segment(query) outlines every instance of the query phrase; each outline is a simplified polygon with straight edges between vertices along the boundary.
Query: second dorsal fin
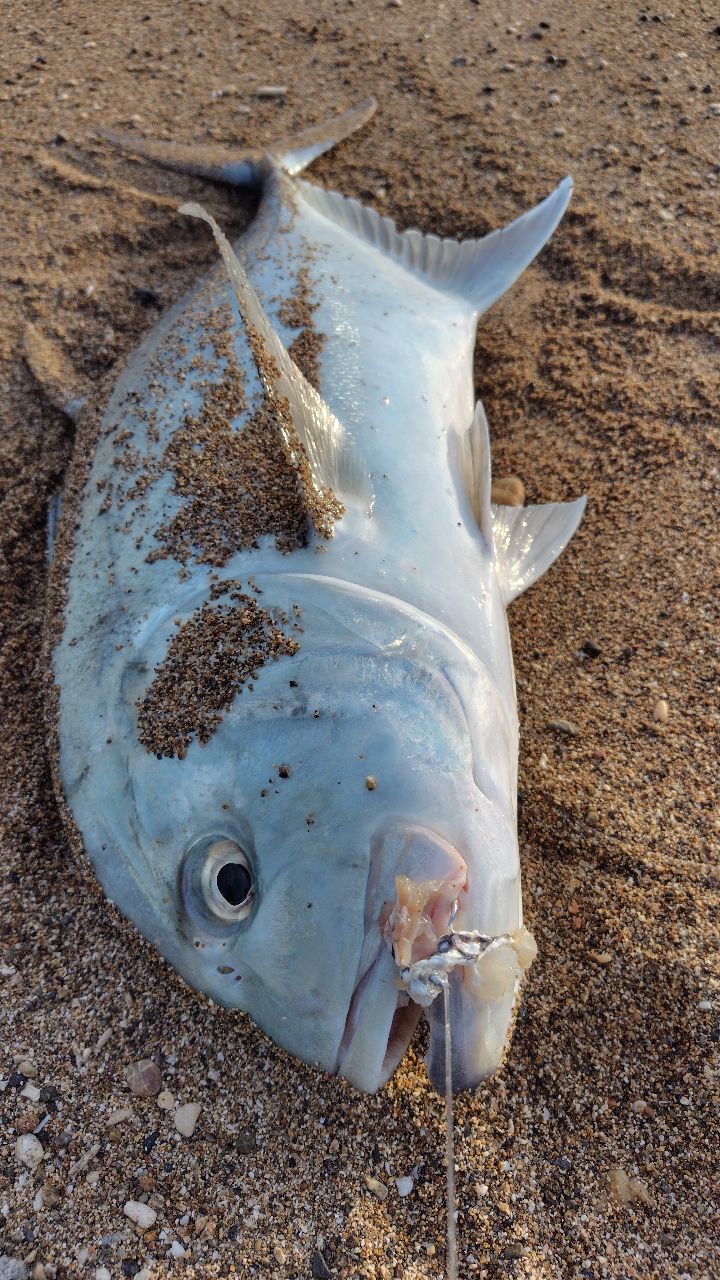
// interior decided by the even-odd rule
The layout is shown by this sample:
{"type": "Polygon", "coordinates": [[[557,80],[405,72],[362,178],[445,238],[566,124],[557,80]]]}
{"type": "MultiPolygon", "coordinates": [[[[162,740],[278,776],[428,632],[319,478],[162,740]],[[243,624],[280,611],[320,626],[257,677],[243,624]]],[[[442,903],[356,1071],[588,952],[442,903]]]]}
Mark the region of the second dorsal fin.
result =
{"type": "Polygon", "coordinates": [[[309,384],[290,356],[268,319],[242,266],[228,241],[213,218],[200,206],[190,203],[181,206],[179,212],[204,220],[212,229],[238,299],[243,320],[247,327],[260,378],[272,400],[285,398],[289,407],[292,423],[305,453],[317,490],[331,490],[337,495],[344,494],[362,498],[370,511],[373,500],[372,486],[364,459],[318,392],[309,384]],[[255,349],[253,332],[258,336],[266,357],[255,349]]]}
{"type": "Polygon", "coordinates": [[[479,240],[457,241],[424,234],[412,229],[399,234],[393,221],[355,200],[300,180],[298,186],[304,200],[319,213],[376,247],[412,272],[422,276],[438,290],[464,298],[480,315],[509,288],[547,242],[565,212],[572,190],[572,180],[568,177],[542,202],[506,226],[496,230],[479,240]]]}

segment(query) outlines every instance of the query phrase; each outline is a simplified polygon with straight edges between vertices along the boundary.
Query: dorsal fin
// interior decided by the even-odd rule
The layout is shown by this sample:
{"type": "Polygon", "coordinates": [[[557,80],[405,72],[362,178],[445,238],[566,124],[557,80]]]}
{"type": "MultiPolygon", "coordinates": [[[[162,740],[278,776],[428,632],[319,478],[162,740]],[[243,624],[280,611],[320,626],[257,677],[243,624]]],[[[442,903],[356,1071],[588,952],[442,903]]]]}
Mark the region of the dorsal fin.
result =
{"type": "Polygon", "coordinates": [[[562,552],[577,528],[586,506],[586,496],[569,503],[556,503],[526,507],[493,506],[493,538],[496,564],[504,602],[506,606],[541,577],[562,552]]]}
{"type": "Polygon", "coordinates": [[[398,233],[394,221],[353,199],[321,188],[302,180],[297,184],[304,200],[319,213],[376,247],[412,272],[421,276],[438,289],[465,298],[480,315],[510,287],[548,240],[565,212],[572,190],[572,180],[568,177],[540,204],[505,227],[492,232],[481,240],[456,241],[423,234],[415,229],[398,233]]]}
{"type": "Polygon", "coordinates": [[[201,206],[189,202],[180,207],[179,212],[204,220],[212,229],[235,291],[252,346],[253,338],[252,329],[259,336],[269,361],[258,358],[253,348],[260,378],[270,399],[286,398],[295,430],[305,452],[314,481],[319,490],[331,490],[335,493],[361,497],[371,509],[373,500],[372,487],[364,460],[320,395],[307,381],[290,356],[268,319],[234,251],[215,221],[201,206]]]}

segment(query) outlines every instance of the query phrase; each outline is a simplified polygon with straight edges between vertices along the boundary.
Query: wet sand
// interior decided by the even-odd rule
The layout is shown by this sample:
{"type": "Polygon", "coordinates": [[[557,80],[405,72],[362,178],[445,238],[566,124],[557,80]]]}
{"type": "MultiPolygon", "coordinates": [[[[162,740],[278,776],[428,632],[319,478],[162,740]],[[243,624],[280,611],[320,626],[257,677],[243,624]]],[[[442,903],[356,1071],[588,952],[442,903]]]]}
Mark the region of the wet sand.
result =
{"type": "Polygon", "coordinates": [[[719,559],[718,554],[720,269],[718,20],[695,3],[669,13],[627,5],[518,5],[325,3],[159,3],[152,7],[6,4],[1,105],[3,170],[0,460],[2,956],[0,1007],[0,1252],[25,1260],[32,1276],[128,1275],[309,1277],[317,1248],[341,1280],[444,1275],[443,1105],[426,1084],[423,1027],[393,1081],[374,1099],[315,1073],[276,1049],[244,1016],[220,1011],[181,983],[108,903],[70,850],[51,788],[43,714],[46,509],[72,454],[73,425],[49,405],[24,361],[21,336],[27,319],[60,345],[84,385],[99,387],[161,314],[216,261],[210,237],[172,208],[188,198],[203,202],[233,238],[252,216],[251,202],[235,192],[126,158],[95,134],[96,126],[247,152],[376,94],[375,120],[313,166],[313,178],[428,233],[476,238],[531,206],[569,172],[576,182],[570,213],[537,261],[479,325],[475,380],[491,426],[495,475],[520,475],[532,503],[589,495],[582,528],[556,566],[510,610],[521,716],[520,830],[526,917],[541,950],[526,982],[508,1061],[491,1083],[456,1100],[461,1275],[713,1277],[720,1272],[718,1206],[718,899],[719,559]],[[126,1066],[153,1057],[175,1099],[202,1107],[192,1138],[182,1137],[156,1101],[129,1093],[126,1066]],[[43,1120],[41,1165],[24,1173],[15,1156],[18,1135],[43,1120]],[[158,1217],[141,1235],[122,1207],[142,1198],[158,1217]],[[287,86],[282,98],[258,98],[261,85],[287,86]],[[409,1174],[414,1191],[401,1199],[394,1179],[409,1174]],[[366,1175],[389,1188],[384,1200],[367,1188],[366,1175]],[[652,718],[658,700],[668,703],[667,723],[652,718]],[[547,726],[567,720],[577,734],[547,726]]]}

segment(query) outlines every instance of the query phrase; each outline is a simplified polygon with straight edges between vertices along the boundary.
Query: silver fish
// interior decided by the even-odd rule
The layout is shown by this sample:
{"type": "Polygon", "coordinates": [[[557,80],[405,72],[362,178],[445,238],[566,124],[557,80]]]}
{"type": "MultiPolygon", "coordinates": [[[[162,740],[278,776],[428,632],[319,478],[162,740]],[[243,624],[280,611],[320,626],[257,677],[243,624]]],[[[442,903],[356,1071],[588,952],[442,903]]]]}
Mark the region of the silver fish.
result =
{"type": "MultiPolygon", "coordinates": [[[[154,159],[263,189],[257,217],[234,251],[203,209],[183,207],[211,225],[224,261],[156,326],[131,358],[98,422],[87,408],[52,571],[60,597],[52,655],[57,733],[56,773],[68,820],[105,891],[187,981],[224,1007],[244,1009],[274,1041],[299,1058],[371,1092],[384,1084],[402,1057],[430,992],[425,962],[450,974],[455,1088],[469,1088],[495,1071],[505,1047],[520,981],[534,948],[523,926],[516,816],[518,724],[506,605],[541,576],[563,549],[580,520],[585,501],[532,507],[491,505],[490,447],[482,405],[473,403],[472,359],[478,318],[515,280],[555,230],[571,195],[569,178],[535,209],[481,240],[457,242],[397,229],[387,217],[297,176],[313,159],[372,115],[373,102],[271,149],[262,161],[233,163],[143,144],[154,159]]],[[[429,1075],[442,1088],[445,1049],[439,1002],[430,1003],[429,1075]]],[[[42,378],[42,340],[28,356],[42,378]]]]}

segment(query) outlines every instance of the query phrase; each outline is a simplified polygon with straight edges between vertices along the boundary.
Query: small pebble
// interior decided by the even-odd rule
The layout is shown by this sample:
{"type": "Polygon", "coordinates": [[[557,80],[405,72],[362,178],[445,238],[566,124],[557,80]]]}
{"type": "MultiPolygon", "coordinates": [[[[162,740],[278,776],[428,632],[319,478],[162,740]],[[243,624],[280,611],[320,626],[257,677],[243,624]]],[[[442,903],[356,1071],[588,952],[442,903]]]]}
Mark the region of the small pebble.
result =
{"type": "Polygon", "coordinates": [[[561,126],[557,126],[553,131],[553,136],[558,138],[565,136],[565,129],[561,126]]]}
{"type": "Polygon", "coordinates": [[[28,1280],[29,1271],[25,1262],[19,1258],[6,1255],[0,1257],[0,1280],[28,1280]]]}
{"type": "Polygon", "coordinates": [[[603,965],[611,963],[613,958],[612,954],[609,952],[603,952],[598,954],[594,954],[592,957],[596,963],[603,965]]]}
{"type": "Polygon", "coordinates": [[[511,476],[496,479],[491,485],[491,502],[496,505],[504,505],[518,507],[522,507],[525,500],[525,488],[523,482],[517,477],[511,476]]]}
{"type": "Polygon", "coordinates": [[[668,722],[669,714],[669,710],[668,701],[661,699],[656,702],[653,711],[653,721],[664,724],[668,722]]]}
{"type": "Polygon", "coordinates": [[[55,1208],[62,1202],[62,1195],[52,1183],[47,1183],[41,1190],[41,1197],[43,1206],[47,1208],[55,1208]]]}
{"type": "Polygon", "coordinates": [[[112,1033],[112,1028],[107,1028],[99,1037],[95,1045],[95,1053],[99,1053],[111,1039],[112,1033]]]}
{"type": "Polygon", "coordinates": [[[111,1272],[105,1266],[99,1266],[94,1273],[94,1280],[112,1280],[111,1272]]]}
{"type": "Polygon", "coordinates": [[[201,1106],[196,1103],[187,1103],[177,1109],[174,1115],[174,1124],[177,1131],[184,1136],[191,1137],[195,1129],[198,1118],[201,1111],[201,1106]]]}
{"type": "Polygon", "coordinates": [[[714,1004],[711,1000],[703,999],[698,1002],[697,1008],[703,1011],[712,1011],[714,1007],[714,1004]]]}
{"type": "Polygon", "coordinates": [[[286,1255],[283,1249],[279,1245],[275,1245],[273,1250],[273,1254],[276,1261],[279,1265],[284,1265],[286,1259],[286,1255]]]}
{"type": "Polygon", "coordinates": [[[365,1174],[364,1179],[367,1189],[378,1199],[382,1201],[388,1196],[388,1187],[372,1175],[365,1174]]]}
{"type": "Polygon", "coordinates": [[[175,1239],[172,1243],[168,1252],[173,1258],[180,1258],[185,1256],[186,1252],[184,1248],[180,1242],[175,1239]]]}
{"type": "Polygon", "coordinates": [[[159,1093],[162,1086],[162,1074],[158,1066],[150,1059],[143,1059],[129,1065],[125,1073],[127,1083],[132,1093],[140,1097],[152,1097],[159,1093]]]}
{"type": "Polygon", "coordinates": [[[156,1105],[163,1110],[173,1110],[175,1103],[175,1096],[168,1090],[162,1090],[156,1099],[156,1105]]]}
{"type": "Polygon", "coordinates": [[[540,756],[538,763],[538,767],[543,770],[547,770],[548,766],[548,756],[544,751],[540,756]]]}
{"type": "Polygon", "coordinates": [[[116,1126],[132,1118],[134,1114],[131,1108],[124,1108],[115,1110],[107,1116],[105,1122],[107,1126],[116,1126]]]}
{"type": "Polygon", "coordinates": [[[124,1207],[124,1211],[127,1217],[143,1230],[149,1229],[155,1222],[157,1218],[157,1212],[146,1204],[136,1201],[127,1201],[124,1207]]]}
{"type": "Polygon", "coordinates": [[[288,91],[286,85],[276,86],[264,85],[258,87],[255,91],[255,96],[262,98],[277,98],[284,97],[288,91]]]}
{"type": "Polygon", "coordinates": [[[375,789],[377,785],[376,780],[373,776],[369,775],[365,777],[365,785],[367,790],[371,791],[375,789]]]}
{"type": "Polygon", "coordinates": [[[312,1268],[312,1274],[313,1280],[332,1280],[333,1273],[328,1266],[326,1261],[321,1251],[316,1249],[313,1257],[312,1268]]]}
{"type": "Polygon", "coordinates": [[[547,723],[547,728],[551,729],[569,736],[575,737],[579,736],[579,730],[577,726],[570,722],[564,719],[553,719],[547,723]]]}
{"type": "Polygon", "coordinates": [[[17,1119],[16,1124],[16,1129],[18,1134],[25,1134],[30,1133],[37,1128],[39,1121],[39,1117],[36,1112],[29,1111],[17,1119]]]}
{"type": "Polygon", "coordinates": [[[395,1179],[398,1195],[403,1198],[409,1195],[413,1188],[414,1183],[412,1178],[408,1176],[404,1176],[395,1179]]]}
{"type": "Polygon", "coordinates": [[[38,1138],[31,1132],[18,1137],[15,1147],[16,1159],[30,1169],[34,1171],[44,1158],[44,1150],[38,1138]]]}
{"type": "Polygon", "coordinates": [[[243,1130],[237,1135],[236,1146],[237,1150],[240,1154],[249,1155],[257,1149],[256,1136],[254,1132],[249,1130],[243,1130]]]}
{"type": "Polygon", "coordinates": [[[23,1059],[17,1063],[17,1070],[27,1077],[36,1077],[38,1074],[38,1067],[31,1059],[23,1059]]]}
{"type": "Polygon", "coordinates": [[[713,103],[709,105],[709,113],[714,116],[720,116],[720,103],[713,103]]]}
{"type": "Polygon", "coordinates": [[[602,651],[600,646],[595,640],[587,640],[583,645],[583,650],[591,659],[597,659],[602,651]]]}

